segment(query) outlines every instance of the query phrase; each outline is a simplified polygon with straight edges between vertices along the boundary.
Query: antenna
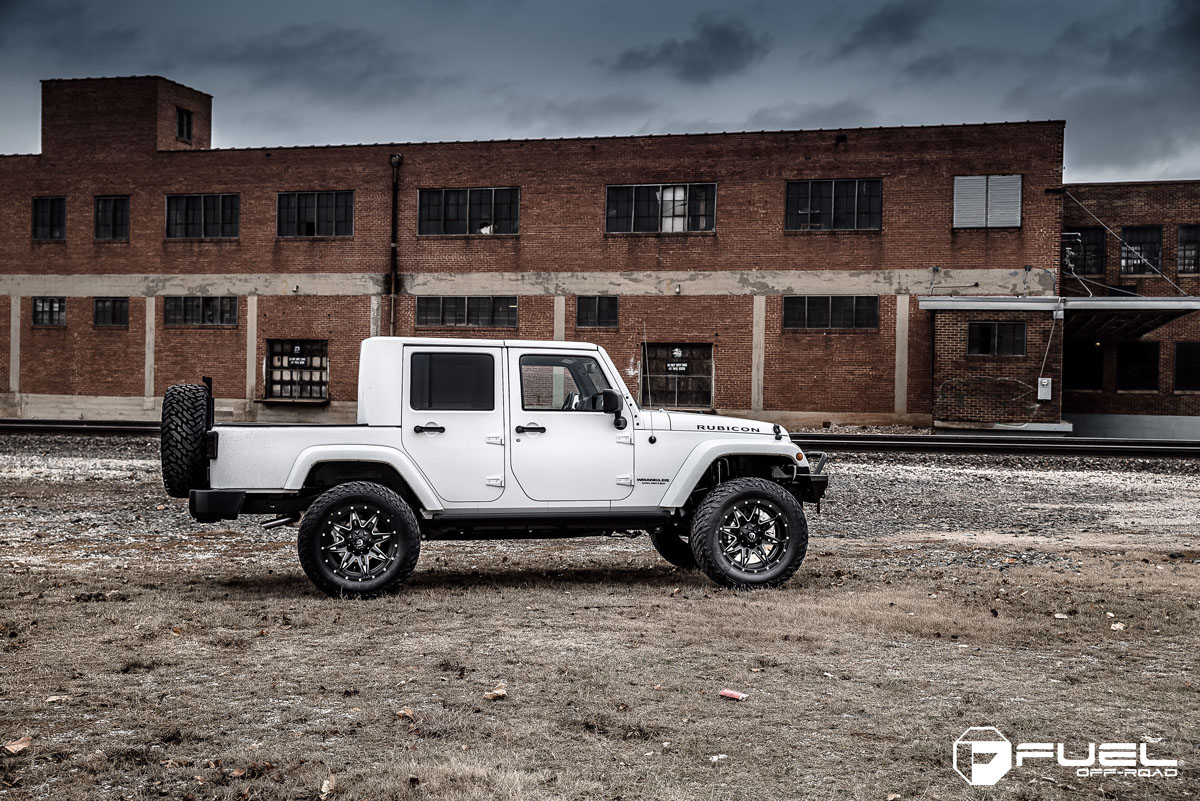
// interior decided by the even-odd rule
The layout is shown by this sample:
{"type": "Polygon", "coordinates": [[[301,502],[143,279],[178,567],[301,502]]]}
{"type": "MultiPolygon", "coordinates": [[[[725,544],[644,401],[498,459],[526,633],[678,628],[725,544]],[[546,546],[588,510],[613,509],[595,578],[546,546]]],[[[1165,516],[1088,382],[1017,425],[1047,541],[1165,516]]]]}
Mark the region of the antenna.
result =
{"type": "Polygon", "coordinates": [[[648,426],[650,431],[650,435],[648,440],[650,444],[654,444],[657,440],[654,430],[653,406],[651,390],[651,385],[648,373],[648,340],[645,319],[643,319],[643,354],[641,376],[645,377],[645,387],[648,409],[644,411],[648,419],[648,426]]]}

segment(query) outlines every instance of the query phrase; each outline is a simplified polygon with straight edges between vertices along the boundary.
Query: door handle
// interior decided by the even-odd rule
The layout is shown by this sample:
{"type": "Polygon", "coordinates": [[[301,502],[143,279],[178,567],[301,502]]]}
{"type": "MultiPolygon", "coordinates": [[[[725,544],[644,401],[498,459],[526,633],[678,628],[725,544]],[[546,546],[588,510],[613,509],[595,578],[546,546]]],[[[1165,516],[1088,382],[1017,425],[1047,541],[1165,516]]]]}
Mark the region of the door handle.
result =
{"type": "Polygon", "coordinates": [[[526,426],[518,425],[515,429],[516,434],[530,433],[545,433],[547,429],[544,427],[536,424],[524,425],[526,426]]]}
{"type": "Polygon", "coordinates": [[[432,424],[430,425],[415,425],[413,429],[415,433],[444,433],[445,429],[442,425],[432,424]]]}

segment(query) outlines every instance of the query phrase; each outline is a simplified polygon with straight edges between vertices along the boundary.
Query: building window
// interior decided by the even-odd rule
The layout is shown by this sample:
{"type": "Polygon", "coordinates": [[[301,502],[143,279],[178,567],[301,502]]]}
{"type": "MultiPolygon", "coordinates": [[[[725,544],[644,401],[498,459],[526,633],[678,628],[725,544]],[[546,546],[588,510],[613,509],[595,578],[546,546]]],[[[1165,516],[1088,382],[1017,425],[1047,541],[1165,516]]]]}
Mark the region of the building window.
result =
{"type": "Polygon", "coordinates": [[[94,327],[127,327],[129,322],[129,297],[95,297],[94,302],[94,327]]]}
{"type": "Polygon", "coordinates": [[[1178,342],[1175,348],[1174,389],[1178,391],[1200,391],[1200,342],[1178,342]]]}
{"type": "Polygon", "coordinates": [[[167,296],[165,302],[164,325],[211,325],[232,326],[237,325],[238,297],[234,296],[167,296]]]}
{"type": "Polygon", "coordinates": [[[236,194],[211,194],[207,195],[176,195],[167,197],[167,216],[166,237],[171,238],[235,238],[239,236],[239,218],[240,196],[236,194]]]}
{"type": "Polygon", "coordinates": [[[577,312],[576,327],[591,327],[618,328],[618,298],[614,296],[577,296],[577,312]]]}
{"type": "Polygon", "coordinates": [[[1106,266],[1105,250],[1106,244],[1106,232],[1102,227],[1082,228],[1064,235],[1063,267],[1080,275],[1104,275],[1106,266]]]}
{"type": "Polygon", "coordinates": [[[783,317],[782,326],[784,330],[829,329],[879,329],[878,296],[785,296],[783,300],[783,317]]]}
{"type": "Polygon", "coordinates": [[[423,235],[468,234],[472,235],[519,234],[519,188],[479,188],[475,189],[427,189],[419,191],[419,219],[418,234],[423,235]]]}
{"type": "Polygon", "coordinates": [[[423,296],[417,298],[416,325],[421,327],[438,326],[499,327],[518,327],[518,301],[516,296],[471,296],[467,297],[451,296],[423,296]]]}
{"type": "Polygon", "coordinates": [[[34,240],[65,240],[65,197],[55,198],[34,198],[32,206],[32,235],[34,240]]]}
{"type": "Polygon", "coordinates": [[[1162,226],[1136,226],[1123,228],[1120,270],[1122,274],[1155,274],[1161,270],[1162,226]]]}
{"type": "Polygon", "coordinates": [[[177,138],[189,142],[193,139],[193,113],[189,110],[177,107],[177,138]]]}
{"type": "Polygon", "coordinates": [[[688,407],[709,408],[713,407],[713,349],[711,344],[680,343],[676,344],[644,344],[642,365],[641,396],[643,408],[670,407],[688,407]]]}
{"type": "Polygon", "coordinates": [[[953,228],[1021,227],[1022,175],[991,175],[987,176],[958,176],[954,177],[953,228]]]}
{"type": "Polygon", "coordinates": [[[269,364],[267,374],[266,397],[271,399],[304,400],[328,400],[328,340],[267,340],[269,364]]]}
{"type": "Polygon", "coordinates": [[[94,216],[96,240],[129,240],[129,220],[130,200],[128,196],[95,197],[95,212],[94,216]]]}
{"type": "Polygon", "coordinates": [[[699,184],[607,186],[606,209],[606,233],[637,233],[712,231],[715,226],[716,183],[699,184]]]}
{"type": "Polygon", "coordinates": [[[495,369],[494,358],[490,353],[413,353],[410,364],[410,405],[413,410],[464,411],[490,411],[495,409],[495,369]]]}
{"type": "Polygon", "coordinates": [[[279,193],[277,209],[277,235],[283,238],[349,236],[353,235],[354,193],[349,191],[335,192],[301,192],[279,193]]]}
{"type": "Polygon", "coordinates": [[[881,181],[877,179],[857,180],[788,181],[786,187],[785,212],[785,230],[880,230],[882,221],[882,204],[881,181]]]}
{"type": "Polygon", "coordinates": [[[1006,356],[1026,356],[1026,324],[1022,322],[1015,323],[993,322],[969,322],[968,327],[968,340],[967,351],[969,355],[1006,356]]]}
{"type": "Polygon", "coordinates": [[[66,326],[66,302],[65,297],[33,297],[32,302],[32,324],[36,326],[66,326]]]}
{"type": "Polygon", "coordinates": [[[1118,342],[1117,352],[1116,385],[1118,391],[1157,391],[1159,387],[1159,343],[1143,341],[1118,342]]]}
{"type": "Polygon", "coordinates": [[[1069,339],[1064,342],[1063,365],[1063,385],[1065,390],[1103,390],[1103,373],[1104,351],[1102,343],[1088,340],[1075,340],[1069,339]]]}
{"type": "Polygon", "coordinates": [[[1200,225],[1179,225],[1178,232],[1177,268],[1179,273],[1195,273],[1200,272],[1200,225]]]}

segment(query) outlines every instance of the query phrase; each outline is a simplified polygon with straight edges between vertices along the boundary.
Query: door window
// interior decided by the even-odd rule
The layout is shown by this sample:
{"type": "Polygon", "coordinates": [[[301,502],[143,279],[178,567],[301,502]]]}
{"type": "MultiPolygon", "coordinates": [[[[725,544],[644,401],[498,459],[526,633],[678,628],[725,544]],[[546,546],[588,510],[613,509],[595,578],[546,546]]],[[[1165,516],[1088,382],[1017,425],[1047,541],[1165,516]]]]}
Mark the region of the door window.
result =
{"type": "Polygon", "coordinates": [[[642,366],[641,401],[644,407],[701,408],[711,408],[713,404],[712,392],[713,382],[713,346],[709,344],[681,343],[657,344],[646,344],[642,366]]]}
{"type": "Polygon", "coordinates": [[[556,410],[594,410],[597,402],[592,398],[605,389],[609,389],[610,385],[596,359],[570,355],[521,355],[520,367],[523,410],[529,411],[556,410]]]}
{"type": "Polygon", "coordinates": [[[410,403],[413,410],[441,410],[490,411],[495,408],[494,359],[491,354],[459,353],[415,353],[411,359],[410,403]]]}

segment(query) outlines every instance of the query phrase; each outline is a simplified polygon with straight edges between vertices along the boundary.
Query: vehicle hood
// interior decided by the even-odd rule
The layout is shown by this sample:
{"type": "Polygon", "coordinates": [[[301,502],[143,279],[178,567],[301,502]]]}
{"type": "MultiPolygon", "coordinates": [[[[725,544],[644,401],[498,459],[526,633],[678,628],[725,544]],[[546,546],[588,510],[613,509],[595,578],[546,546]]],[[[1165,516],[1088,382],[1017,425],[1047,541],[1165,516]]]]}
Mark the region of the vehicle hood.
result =
{"type": "MultiPolygon", "coordinates": [[[[773,436],[775,432],[772,423],[741,418],[704,414],[669,412],[664,415],[668,418],[671,431],[694,432],[704,434],[739,435],[754,436],[769,435],[773,436]]],[[[786,437],[787,433],[781,426],[780,433],[786,437]]]]}

